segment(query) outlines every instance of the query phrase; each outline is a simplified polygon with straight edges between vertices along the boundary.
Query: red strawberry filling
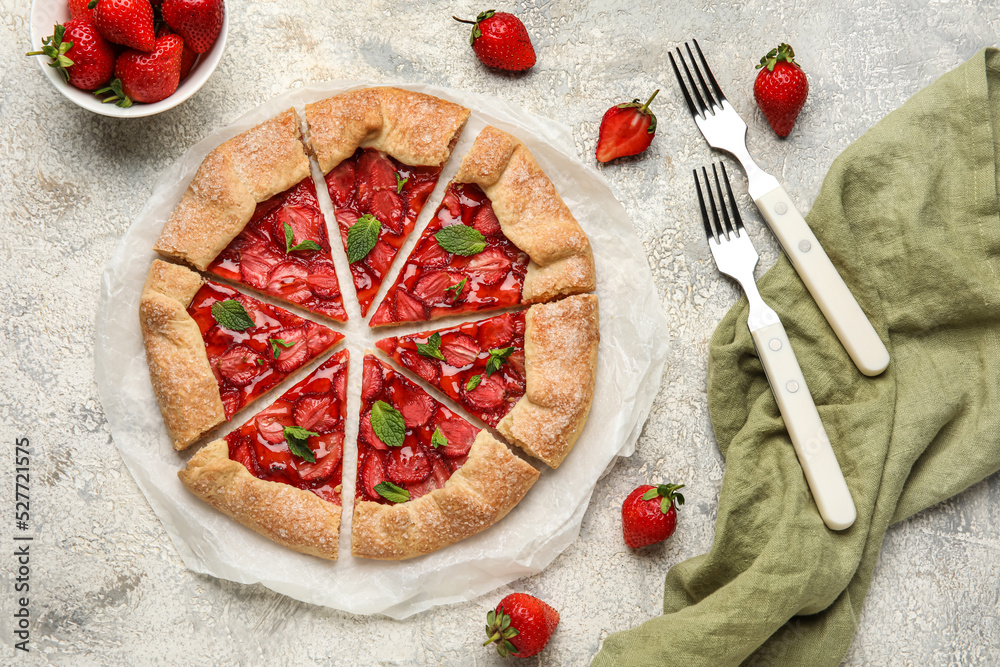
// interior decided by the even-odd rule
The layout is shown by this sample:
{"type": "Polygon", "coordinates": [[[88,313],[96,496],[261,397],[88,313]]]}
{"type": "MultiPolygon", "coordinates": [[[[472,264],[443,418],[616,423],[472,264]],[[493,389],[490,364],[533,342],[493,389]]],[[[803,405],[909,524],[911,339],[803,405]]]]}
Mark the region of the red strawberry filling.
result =
{"type": "Polygon", "coordinates": [[[511,243],[504,235],[489,200],[477,185],[451,183],[435,216],[421,237],[386,297],[369,322],[372,327],[400,322],[428,320],[457,313],[509,307],[519,304],[528,263],[528,256],[511,243]],[[482,235],[486,245],[484,249],[471,255],[454,254],[445,250],[434,234],[454,224],[466,225],[482,235]]]}
{"type": "Polygon", "coordinates": [[[334,355],[253,419],[226,436],[230,458],[243,464],[251,474],[263,480],[284,483],[310,491],[327,501],[340,504],[348,354],[346,350],[334,355]],[[299,427],[316,434],[308,436],[305,441],[315,462],[293,452],[285,433],[285,427],[299,427]]]}
{"type": "Polygon", "coordinates": [[[352,277],[356,288],[362,315],[367,313],[396,255],[410,233],[427,198],[436,184],[441,167],[410,167],[375,149],[363,149],[359,148],[352,157],[345,160],[326,176],[327,187],[334,205],[343,243],[346,251],[348,230],[362,215],[373,214],[381,224],[378,243],[364,258],[351,264],[352,277]]]}
{"type": "Polygon", "coordinates": [[[376,488],[381,483],[388,482],[406,491],[412,500],[443,486],[453,472],[464,463],[479,430],[372,355],[366,355],[364,363],[362,394],[363,400],[358,442],[358,471],[357,498],[391,504],[376,488]],[[392,446],[378,437],[372,423],[373,406],[378,401],[384,402],[400,415],[404,424],[401,433],[401,446],[392,446]]]}
{"type": "Polygon", "coordinates": [[[207,282],[196,294],[187,310],[199,327],[205,343],[209,363],[217,379],[227,420],[240,409],[282,381],[286,376],[337,343],[343,336],[321,325],[307,321],[285,310],[261,302],[218,283],[207,282]],[[227,329],[218,323],[211,312],[215,303],[234,299],[242,305],[256,326],[240,331],[227,329]],[[278,339],[285,341],[286,345],[277,344],[278,339]]]}
{"type": "Polygon", "coordinates": [[[525,392],[524,347],[525,317],[523,312],[508,313],[454,327],[404,336],[387,338],[377,342],[377,347],[433,385],[488,424],[495,427],[525,392]],[[421,354],[417,345],[426,346],[434,332],[440,335],[439,352],[443,361],[428,353],[428,347],[423,347],[425,354],[421,354]],[[491,357],[497,357],[491,374],[491,357]]]}
{"type": "Polygon", "coordinates": [[[253,216],[242,232],[219,254],[207,270],[226,279],[241,283],[260,291],[337,321],[345,321],[347,317],[332,259],[325,220],[316,197],[315,186],[311,178],[306,178],[294,187],[258,205],[253,216]],[[291,239],[286,238],[290,229],[291,239]]]}

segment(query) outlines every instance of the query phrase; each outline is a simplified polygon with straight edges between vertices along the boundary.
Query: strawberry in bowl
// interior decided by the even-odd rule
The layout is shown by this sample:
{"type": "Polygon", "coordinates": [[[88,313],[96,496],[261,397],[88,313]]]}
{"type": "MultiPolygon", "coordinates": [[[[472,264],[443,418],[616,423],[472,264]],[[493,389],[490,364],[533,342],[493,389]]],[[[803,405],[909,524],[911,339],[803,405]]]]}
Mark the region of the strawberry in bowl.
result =
{"type": "Polygon", "coordinates": [[[165,0],[161,3],[148,0],[35,0],[31,10],[32,42],[42,47],[27,54],[47,56],[39,60],[44,72],[59,92],[79,106],[103,115],[123,117],[136,117],[152,115],[173,107],[189,98],[205,83],[216,67],[225,48],[227,25],[224,0],[165,0]]]}

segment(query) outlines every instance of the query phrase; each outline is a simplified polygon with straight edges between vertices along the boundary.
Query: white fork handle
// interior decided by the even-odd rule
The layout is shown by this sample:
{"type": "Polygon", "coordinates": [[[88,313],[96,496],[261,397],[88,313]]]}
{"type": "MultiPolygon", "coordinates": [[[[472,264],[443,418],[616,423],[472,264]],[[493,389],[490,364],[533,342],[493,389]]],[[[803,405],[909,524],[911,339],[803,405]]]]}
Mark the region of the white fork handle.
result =
{"type": "Polygon", "coordinates": [[[751,333],[799,461],[823,521],[831,530],[842,530],[851,526],[856,518],[856,509],[844,477],[814,402],[782,324],[778,321],[751,333]]]}
{"type": "Polygon", "coordinates": [[[885,346],[808,225],[793,204],[783,187],[779,186],[754,200],[784,249],[795,269],[858,369],[867,376],[875,376],[884,371],[889,362],[889,354],[885,346]]]}

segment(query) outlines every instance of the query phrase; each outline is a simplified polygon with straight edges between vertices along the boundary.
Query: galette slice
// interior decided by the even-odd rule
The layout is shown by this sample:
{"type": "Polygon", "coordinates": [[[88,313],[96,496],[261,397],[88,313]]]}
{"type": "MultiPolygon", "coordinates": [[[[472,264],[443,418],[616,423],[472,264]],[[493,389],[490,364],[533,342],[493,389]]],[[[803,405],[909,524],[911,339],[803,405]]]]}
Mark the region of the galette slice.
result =
{"type": "Polygon", "coordinates": [[[184,485],[204,501],[253,530],[289,548],[328,559],[337,559],[341,511],[342,466],[348,361],[348,350],[334,355],[255,417],[222,439],[212,442],[197,453],[178,475],[184,485]]]}
{"type": "Polygon", "coordinates": [[[538,478],[538,471],[512,453],[486,431],[477,429],[370,353],[364,359],[361,415],[358,440],[358,474],[352,532],[352,555],[369,559],[400,560],[425,554],[485,530],[508,513],[538,478]]]}
{"type": "Polygon", "coordinates": [[[445,329],[384,339],[377,343],[378,347],[489,425],[496,428],[512,443],[552,467],[557,467],[571,450],[585,425],[593,399],[596,376],[599,339],[598,303],[595,294],[570,296],[554,302],[533,305],[525,311],[509,313],[445,329]]]}
{"type": "Polygon", "coordinates": [[[238,292],[229,286],[204,280],[197,273],[180,266],[154,259],[140,298],[140,323],[151,380],[168,432],[176,449],[184,449],[282,381],[286,377],[332,347],[344,337],[328,328],[238,292]]]}
{"type": "Polygon", "coordinates": [[[491,427],[495,427],[502,417],[508,413],[525,392],[525,311],[506,313],[486,319],[438,330],[382,339],[376,343],[377,347],[405,367],[409,369],[491,427]]]}
{"type": "Polygon", "coordinates": [[[292,108],[218,145],[205,158],[153,247],[163,256],[215,274],[337,321],[347,320],[331,255],[325,220],[319,206],[299,128],[299,116],[292,108]]]}
{"type": "Polygon", "coordinates": [[[516,305],[548,301],[563,296],[594,291],[596,279],[592,250],[588,238],[529,151],[516,138],[491,126],[484,128],[464,158],[437,211],[369,324],[374,327],[402,322],[423,321],[460,313],[497,309],[516,305]]]}
{"type": "Polygon", "coordinates": [[[347,92],[305,106],[310,135],[310,145],[323,173],[334,206],[343,244],[347,253],[362,315],[366,314],[399,250],[403,245],[438,178],[469,116],[469,110],[456,104],[425,94],[394,88],[367,88],[347,92]]]}

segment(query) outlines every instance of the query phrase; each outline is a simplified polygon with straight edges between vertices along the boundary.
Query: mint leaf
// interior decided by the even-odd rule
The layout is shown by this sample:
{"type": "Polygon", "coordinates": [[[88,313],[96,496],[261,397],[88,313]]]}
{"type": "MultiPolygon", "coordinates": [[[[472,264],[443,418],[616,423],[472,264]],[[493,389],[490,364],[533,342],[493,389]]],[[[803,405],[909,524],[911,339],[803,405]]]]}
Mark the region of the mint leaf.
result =
{"type": "Polygon", "coordinates": [[[278,359],[280,354],[282,350],[279,350],[279,346],[280,346],[286,349],[294,346],[297,342],[289,342],[282,339],[268,339],[272,349],[274,359],[278,359]]]}
{"type": "Polygon", "coordinates": [[[455,224],[444,228],[435,233],[435,238],[440,246],[446,251],[450,253],[465,256],[471,256],[483,251],[486,246],[485,238],[478,230],[463,224],[455,224]]]}
{"type": "Polygon", "coordinates": [[[487,375],[491,375],[498,370],[504,362],[513,352],[515,348],[512,345],[511,347],[490,349],[489,352],[490,357],[487,363],[486,368],[487,375]]]}
{"type": "Polygon", "coordinates": [[[445,293],[453,292],[452,298],[456,299],[460,296],[463,289],[467,282],[467,278],[463,277],[459,282],[452,286],[445,289],[445,293]]]}
{"type": "Polygon", "coordinates": [[[292,454],[310,463],[316,463],[315,455],[306,442],[310,436],[318,436],[319,434],[302,428],[297,426],[284,426],[284,436],[287,443],[292,454]]]}
{"type": "Polygon", "coordinates": [[[439,333],[433,333],[427,340],[426,344],[416,343],[417,351],[423,356],[443,360],[445,359],[440,350],[441,342],[441,337],[439,333]]]}
{"type": "Polygon", "coordinates": [[[350,227],[348,234],[347,252],[349,263],[355,263],[364,259],[371,251],[377,243],[382,224],[374,215],[366,214],[359,218],[355,224],[350,227]]]}
{"type": "Polygon", "coordinates": [[[393,503],[402,503],[410,500],[410,493],[406,490],[389,481],[384,481],[375,485],[374,489],[379,495],[393,503]]]}
{"type": "Polygon", "coordinates": [[[434,448],[448,445],[448,440],[446,436],[445,437],[438,426],[433,433],[431,439],[431,443],[434,448]]]}
{"type": "Polygon", "coordinates": [[[213,317],[218,324],[224,328],[234,331],[242,331],[252,328],[256,325],[242,304],[238,301],[234,299],[229,299],[222,301],[218,301],[212,305],[211,311],[213,317]]]}
{"type": "Polygon", "coordinates": [[[409,177],[404,178],[400,179],[400,174],[396,171],[395,176],[397,184],[397,194],[401,193],[404,186],[409,181],[409,177]]]}
{"type": "Polygon", "coordinates": [[[286,247],[286,254],[302,250],[316,251],[321,250],[321,246],[317,242],[310,240],[305,240],[296,245],[292,245],[294,240],[293,229],[289,223],[286,221],[283,222],[286,247]]]}
{"type": "Polygon", "coordinates": [[[405,422],[400,412],[384,401],[376,401],[372,406],[370,413],[371,424],[376,436],[386,445],[392,447],[402,447],[405,437],[405,422]]]}
{"type": "Polygon", "coordinates": [[[467,392],[471,392],[473,390],[481,383],[482,375],[476,375],[469,379],[465,389],[467,392]]]}

